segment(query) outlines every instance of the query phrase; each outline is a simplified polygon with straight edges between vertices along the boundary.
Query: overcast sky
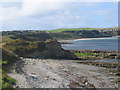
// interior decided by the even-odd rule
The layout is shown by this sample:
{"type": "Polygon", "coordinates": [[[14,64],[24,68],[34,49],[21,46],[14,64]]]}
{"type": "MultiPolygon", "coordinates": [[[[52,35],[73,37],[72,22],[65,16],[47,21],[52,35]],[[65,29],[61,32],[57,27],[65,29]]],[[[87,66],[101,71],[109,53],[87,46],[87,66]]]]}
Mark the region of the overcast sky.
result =
{"type": "MultiPolygon", "coordinates": [[[[69,2],[58,2],[59,0],[56,0],[57,2],[53,2],[55,0],[50,0],[51,2],[48,2],[48,0],[45,1],[47,2],[39,2],[42,0],[37,1],[39,0],[19,0],[19,2],[11,2],[5,1],[7,2],[2,2],[0,6],[0,11],[2,11],[2,13],[0,13],[0,20],[1,26],[0,24],[1,30],[48,30],[60,28],[74,28],[89,27],[98,28],[117,27],[118,25],[118,3],[116,2],[75,2],[71,1],[73,2],[67,1],[69,2]]],[[[84,0],[86,1],[88,0],[84,0]]],[[[101,0],[97,0],[99,1],[101,0]]]]}

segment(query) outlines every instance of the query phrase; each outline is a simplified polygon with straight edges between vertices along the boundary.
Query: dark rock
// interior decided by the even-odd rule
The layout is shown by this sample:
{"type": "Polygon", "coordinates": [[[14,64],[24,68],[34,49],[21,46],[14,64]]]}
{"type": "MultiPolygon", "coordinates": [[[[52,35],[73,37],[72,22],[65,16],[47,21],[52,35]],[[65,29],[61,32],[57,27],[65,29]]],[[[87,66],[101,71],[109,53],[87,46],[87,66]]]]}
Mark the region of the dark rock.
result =
{"type": "Polygon", "coordinates": [[[117,54],[111,54],[108,56],[117,56],[117,54]]]}
{"type": "Polygon", "coordinates": [[[116,59],[120,59],[120,55],[119,55],[114,58],[116,59]]]}
{"type": "Polygon", "coordinates": [[[33,52],[30,52],[29,54],[22,56],[25,57],[29,57],[40,58],[44,58],[49,59],[47,58],[56,59],[76,59],[77,58],[72,52],[65,50],[62,48],[60,43],[55,40],[51,40],[53,41],[45,42],[44,45],[45,48],[41,49],[43,50],[38,49],[33,52]]]}
{"type": "Polygon", "coordinates": [[[94,53],[100,53],[102,51],[97,50],[93,51],[95,50],[91,51],[94,53]]]}

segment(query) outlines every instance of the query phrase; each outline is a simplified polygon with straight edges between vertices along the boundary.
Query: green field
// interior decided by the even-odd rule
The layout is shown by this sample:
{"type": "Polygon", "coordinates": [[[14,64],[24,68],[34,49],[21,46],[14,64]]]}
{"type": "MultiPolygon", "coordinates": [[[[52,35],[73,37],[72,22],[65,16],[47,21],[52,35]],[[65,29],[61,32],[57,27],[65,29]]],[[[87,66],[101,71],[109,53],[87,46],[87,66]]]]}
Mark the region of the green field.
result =
{"type": "Polygon", "coordinates": [[[99,30],[112,29],[119,29],[116,27],[114,28],[63,28],[59,29],[49,30],[47,30],[53,32],[57,32],[70,31],[75,31],[88,30],[99,30]]]}
{"type": "Polygon", "coordinates": [[[52,32],[56,32],[69,31],[74,31],[87,30],[101,30],[98,28],[62,28],[60,29],[48,30],[52,32]]]}

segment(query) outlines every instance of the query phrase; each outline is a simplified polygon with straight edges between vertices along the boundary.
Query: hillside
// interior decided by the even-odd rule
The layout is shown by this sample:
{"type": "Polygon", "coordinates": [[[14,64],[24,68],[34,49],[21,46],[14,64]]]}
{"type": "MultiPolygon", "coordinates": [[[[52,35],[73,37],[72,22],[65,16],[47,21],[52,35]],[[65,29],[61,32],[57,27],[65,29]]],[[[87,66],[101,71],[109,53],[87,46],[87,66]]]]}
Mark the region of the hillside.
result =
{"type": "Polygon", "coordinates": [[[49,31],[53,32],[57,32],[70,31],[75,31],[88,30],[99,30],[99,28],[63,28],[59,29],[49,30],[49,31]]]}
{"type": "MultiPolygon", "coordinates": [[[[92,37],[103,37],[116,36],[118,32],[119,31],[111,31],[109,30],[105,31],[105,30],[102,32],[98,30],[78,30],[74,31],[70,30],[72,31],[53,32],[33,31],[14,31],[4,32],[2,37],[0,37],[1,40],[2,38],[2,42],[0,44],[2,55],[2,63],[3,67],[1,71],[3,75],[0,84],[4,88],[12,87],[12,86],[16,84],[15,88],[16,87],[20,87],[21,86],[22,88],[27,87],[26,84],[27,82],[31,87],[35,87],[35,88],[48,85],[48,86],[52,87],[54,87],[50,85],[54,85],[58,84],[59,86],[58,82],[60,82],[60,86],[58,87],[67,87],[62,84],[65,84],[72,88],[77,86],[81,87],[85,87],[89,88],[90,87],[94,88],[94,86],[97,87],[102,87],[104,86],[98,86],[102,84],[101,83],[105,82],[105,86],[104,87],[113,87],[114,85],[112,86],[108,84],[109,80],[107,73],[105,79],[99,80],[97,81],[94,77],[101,76],[100,78],[103,78],[102,74],[96,74],[95,72],[91,72],[91,70],[89,65],[89,67],[85,65],[80,65],[73,62],[70,62],[70,60],[74,60],[78,59],[77,56],[81,58],[81,56],[93,56],[98,55],[100,54],[93,53],[89,55],[89,53],[74,53],[63,49],[58,41],[56,40],[65,39],[85,38],[92,37]],[[90,77],[88,77],[90,80],[92,75],[92,81],[94,82],[88,81],[86,81],[88,79],[84,79],[84,75],[85,77],[86,75],[90,77]],[[20,62],[16,62],[21,59],[22,63],[23,61],[24,63],[23,67],[20,62]],[[43,83],[41,84],[42,81],[46,82],[43,86],[43,83]],[[69,80],[68,80],[69,78],[71,82],[70,82],[66,84],[69,80]],[[16,68],[12,68],[13,65],[16,68]],[[29,71],[27,73],[25,69],[29,71]],[[74,77],[71,80],[70,77],[74,77]],[[9,71],[13,70],[12,73],[9,71]],[[78,71],[79,71],[79,75],[78,76],[78,71]],[[87,75],[86,72],[89,72],[87,75]],[[23,72],[22,68],[24,68],[23,72]],[[21,74],[21,72],[23,73],[25,74],[21,74]],[[90,73],[94,73],[92,74],[88,74],[90,73]],[[51,83],[47,82],[50,81],[51,83]],[[80,74],[81,77],[79,77],[80,74]],[[40,79],[44,78],[43,79],[43,80],[40,79]]],[[[97,71],[102,69],[97,69],[96,72],[99,73],[97,71]]],[[[95,68],[93,67],[91,67],[91,68],[95,68]]]]}
{"type": "MultiPolygon", "coordinates": [[[[32,33],[22,34],[10,35],[10,38],[13,39],[21,39],[27,41],[44,41],[54,39],[58,40],[63,39],[71,39],[80,38],[80,36],[78,35],[76,35],[68,33],[52,33],[44,32],[41,32],[37,33],[32,33]]],[[[4,36],[4,38],[5,38],[5,37],[4,36]]]]}
{"type": "Polygon", "coordinates": [[[12,39],[20,39],[28,41],[45,41],[49,39],[63,40],[64,39],[72,39],[87,38],[94,38],[105,37],[109,37],[116,36],[120,35],[120,32],[117,27],[113,28],[66,28],[62,29],[48,30],[42,31],[44,30],[33,30],[17,31],[3,31],[1,35],[4,36],[9,36],[7,35],[11,36],[12,39]]]}
{"type": "Polygon", "coordinates": [[[54,32],[58,32],[71,31],[78,31],[89,30],[87,31],[96,30],[104,30],[102,31],[107,30],[108,30],[108,31],[112,29],[118,29],[118,27],[114,27],[116,28],[63,28],[59,29],[49,30],[47,31],[54,32]]]}
{"type": "MultiPolygon", "coordinates": [[[[14,55],[14,54],[10,52],[0,48],[1,51],[2,53],[2,70],[0,69],[1,72],[2,73],[2,78],[0,82],[0,86],[2,86],[2,88],[12,88],[13,85],[15,85],[16,82],[17,81],[10,77],[6,74],[10,72],[14,68],[12,66],[14,66],[17,61],[20,60],[19,58],[14,55]],[[1,84],[2,84],[2,85],[1,84]]],[[[1,77],[0,77],[1,78],[1,77]]]]}
{"type": "Polygon", "coordinates": [[[55,40],[38,41],[33,41],[35,42],[29,41],[27,41],[19,39],[14,39],[14,40],[6,42],[3,46],[4,49],[14,52],[16,54],[21,57],[25,57],[40,58],[52,58],[52,59],[56,58],[59,59],[57,58],[62,59],[76,59],[77,57],[69,51],[62,49],[61,45],[60,44],[60,43],[55,40]]]}
{"type": "Polygon", "coordinates": [[[118,36],[118,32],[120,31],[111,31],[107,30],[109,31],[105,31],[91,30],[92,31],[86,30],[82,30],[80,31],[63,31],[64,33],[75,34],[73,35],[78,35],[82,38],[93,38],[106,37],[118,36]]]}
{"type": "Polygon", "coordinates": [[[31,33],[21,34],[17,34],[10,37],[13,39],[21,39],[27,41],[45,41],[49,39],[53,39],[48,33],[44,32],[39,32],[41,33],[31,33]]]}
{"type": "MultiPolygon", "coordinates": [[[[23,36],[18,35],[20,36],[16,38],[14,37],[17,37],[13,35],[10,35],[1,37],[0,38],[2,38],[2,42],[0,44],[1,46],[0,50],[2,53],[2,63],[1,61],[2,66],[2,70],[0,69],[1,74],[2,72],[2,77],[0,77],[1,78],[0,83],[0,87],[5,88],[11,88],[16,84],[16,80],[10,77],[9,74],[14,68],[19,69],[20,67],[18,66],[17,68],[13,66],[17,63],[16,62],[20,60],[19,56],[23,57],[36,58],[43,58],[48,59],[46,58],[59,59],[75,59],[77,58],[74,54],[69,51],[62,49],[61,45],[55,40],[50,40],[46,37],[47,39],[44,38],[44,40],[40,38],[42,37],[37,36],[30,41],[29,37],[32,37],[28,35],[28,37],[23,35],[23,36]],[[43,41],[38,41],[41,39],[43,41]],[[17,39],[17,38],[21,38],[22,39],[17,39]],[[36,38],[37,37],[39,38],[36,38]]],[[[45,34],[44,34],[42,35],[47,35],[45,34]]]]}

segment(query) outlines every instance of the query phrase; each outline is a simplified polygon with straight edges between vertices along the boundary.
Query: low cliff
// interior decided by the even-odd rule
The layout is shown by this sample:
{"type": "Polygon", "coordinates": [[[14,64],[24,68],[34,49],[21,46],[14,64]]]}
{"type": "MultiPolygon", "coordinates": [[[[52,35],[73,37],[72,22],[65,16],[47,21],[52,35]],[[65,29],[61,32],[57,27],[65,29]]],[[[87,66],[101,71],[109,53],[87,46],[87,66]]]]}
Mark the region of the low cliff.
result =
{"type": "Polygon", "coordinates": [[[118,36],[119,32],[118,30],[116,31],[112,31],[108,30],[104,31],[105,30],[101,31],[103,30],[99,31],[101,30],[90,30],[92,31],[86,30],[83,30],[79,31],[63,31],[63,33],[67,33],[80,36],[82,38],[94,38],[103,37],[107,37],[118,36]]]}
{"type": "Polygon", "coordinates": [[[59,29],[55,30],[43,31],[37,30],[36,32],[35,30],[31,31],[32,30],[28,31],[27,30],[23,31],[3,31],[2,34],[4,36],[11,35],[10,37],[13,39],[21,39],[27,41],[46,41],[48,39],[55,39],[59,40],[70,39],[85,38],[93,38],[106,37],[119,36],[120,34],[120,30],[119,30],[116,28],[111,29],[111,28],[104,29],[90,28],[67,28],[65,29],[59,29]]]}
{"type": "Polygon", "coordinates": [[[60,43],[55,40],[39,41],[35,42],[31,42],[18,39],[15,40],[11,42],[6,43],[3,47],[9,50],[22,57],[26,57],[39,58],[44,58],[59,59],[75,59],[77,58],[74,54],[69,51],[65,50],[61,47],[60,43]]]}

